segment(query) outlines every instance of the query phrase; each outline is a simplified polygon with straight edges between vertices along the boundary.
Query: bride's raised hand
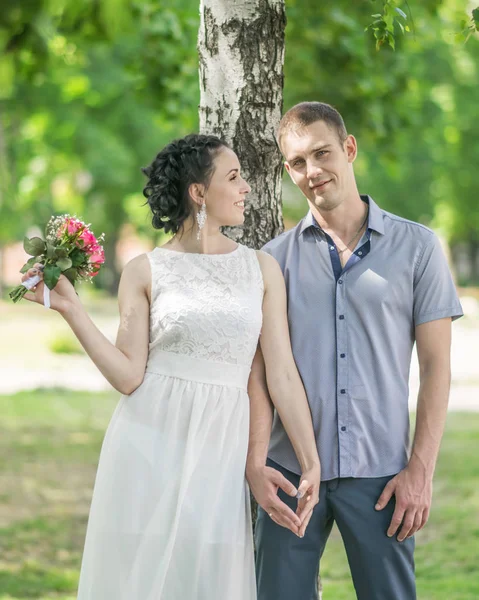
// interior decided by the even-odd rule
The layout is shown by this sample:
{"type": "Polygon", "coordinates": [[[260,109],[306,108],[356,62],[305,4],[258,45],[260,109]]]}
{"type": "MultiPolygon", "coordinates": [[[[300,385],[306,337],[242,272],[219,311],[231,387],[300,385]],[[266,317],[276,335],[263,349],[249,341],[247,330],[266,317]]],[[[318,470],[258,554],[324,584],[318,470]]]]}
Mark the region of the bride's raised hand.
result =
{"type": "MultiPolygon", "coordinates": [[[[71,308],[79,303],[78,297],[71,282],[63,275],[61,275],[55,288],[50,291],[50,308],[64,314],[71,308]]],[[[40,277],[40,281],[36,285],[31,291],[26,293],[24,298],[29,301],[44,305],[44,297],[43,266],[39,263],[37,263],[22,276],[22,283],[28,279],[36,276],[40,277]]]]}

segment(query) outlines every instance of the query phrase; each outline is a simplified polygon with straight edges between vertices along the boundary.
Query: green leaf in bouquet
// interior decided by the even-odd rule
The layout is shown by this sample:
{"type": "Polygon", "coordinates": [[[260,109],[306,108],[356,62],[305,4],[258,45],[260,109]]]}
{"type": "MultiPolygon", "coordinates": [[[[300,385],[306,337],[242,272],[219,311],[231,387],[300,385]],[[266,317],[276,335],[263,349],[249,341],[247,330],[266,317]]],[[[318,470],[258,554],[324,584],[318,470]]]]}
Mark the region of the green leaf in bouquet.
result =
{"type": "Polygon", "coordinates": [[[34,264],[37,262],[37,258],[34,256],[27,261],[20,271],[20,273],[25,274],[29,269],[33,268],[34,264]]]}
{"type": "Polygon", "coordinates": [[[49,264],[45,266],[44,273],[44,282],[51,291],[57,284],[61,274],[61,270],[59,266],[49,264]]]}
{"type": "Polygon", "coordinates": [[[72,261],[70,258],[66,257],[64,258],[59,258],[56,263],[56,264],[61,270],[63,272],[71,268],[72,266],[72,261]]]}
{"type": "Polygon", "coordinates": [[[54,258],[65,258],[68,256],[68,252],[67,248],[59,246],[57,247],[55,247],[54,256],[54,258]]]}
{"type": "Polygon", "coordinates": [[[72,262],[73,267],[77,267],[81,265],[85,262],[85,257],[84,253],[80,250],[76,248],[77,249],[74,249],[70,255],[72,262]]]}
{"type": "Polygon", "coordinates": [[[46,242],[46,251],[47,257],[48,259],[52,259],[55,257],[55,253],[56,247],[52,244],[50,242],[46,242]]]}
{"type": "Polygon", "coordinates": [[[63,272],[63,275],[68,278],[70,282],[74,285],[78,276],[78,272],[76,268],[72,267],[63,272]]]}
{"type": "Polygon", "coordinates": [[[37,237],[29,238],[25,237],[23,246],[26,253],[30,255],[35,257],[41,255],[45,252],[46,248],[46,244],[41,238],[37,237]]]}

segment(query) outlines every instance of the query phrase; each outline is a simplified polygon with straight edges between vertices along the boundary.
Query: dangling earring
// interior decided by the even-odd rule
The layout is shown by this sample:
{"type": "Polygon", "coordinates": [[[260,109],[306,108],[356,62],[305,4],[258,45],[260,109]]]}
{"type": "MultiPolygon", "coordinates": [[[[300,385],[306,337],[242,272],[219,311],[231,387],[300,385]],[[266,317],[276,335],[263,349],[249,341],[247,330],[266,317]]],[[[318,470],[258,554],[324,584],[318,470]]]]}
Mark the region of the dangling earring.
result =
{"type": "Polygon", "coordinates": [[[196,219],[198,224],[197,239],[199,242],[201,239],[201,232],[205,225],[207,217],[206,206],[205,202],[203,202],[200,212],[199,210],[196,215],[196,219]]]}

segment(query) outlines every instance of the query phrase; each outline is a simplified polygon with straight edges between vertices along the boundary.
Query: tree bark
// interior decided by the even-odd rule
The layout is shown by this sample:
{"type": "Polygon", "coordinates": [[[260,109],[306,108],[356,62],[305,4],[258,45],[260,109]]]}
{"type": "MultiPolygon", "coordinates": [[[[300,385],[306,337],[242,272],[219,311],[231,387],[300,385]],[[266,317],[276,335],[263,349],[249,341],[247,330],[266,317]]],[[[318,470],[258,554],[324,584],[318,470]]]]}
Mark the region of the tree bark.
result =
{"type": "Polygon", "coordinates": [[[200,0],[201,20],[198,43],[201,100],[199,110],[201,132],[217,135],[229,143],[239,157],[243,175],[253,189],[247,199],[244,227],[228,228],[229,236],[251,247],[258,248],[282,231],[281,190],[282,160],[275,139],[275,133],[281,117],[282,106],[285,16],[284,0],[200,0]]]}
{"type": "MultiPolygon", "coordinates": [[[[284,36],[286,21],[284,0],[200,0],[201,21],[198,42],[200,85],[201,94],[199,112],[201,133],[216,134],[229,143],[238,155],[244,176],[253,189],[248,196],[244,227],[240,228],[228,228],[228,235],[250,247],[259,248],[265,243],[282,232],[281,189],[282,159],[275,140],[275,134],[281,117],[282,105],[284,51],[284,36]]],[[[256,506],[253,499],[253,513],[256,514],[256,506]]]]}

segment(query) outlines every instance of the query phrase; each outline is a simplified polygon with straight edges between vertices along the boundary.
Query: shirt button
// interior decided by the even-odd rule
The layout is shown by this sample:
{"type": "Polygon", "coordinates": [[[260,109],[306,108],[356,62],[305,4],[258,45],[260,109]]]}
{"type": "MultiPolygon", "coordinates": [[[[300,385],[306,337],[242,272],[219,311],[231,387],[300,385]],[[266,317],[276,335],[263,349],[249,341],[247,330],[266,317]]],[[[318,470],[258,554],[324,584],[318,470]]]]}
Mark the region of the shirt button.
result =
{"type": "Polygon", "coordinates": [[[359,251],[358,254],[360,256],[362,256],[363,252],[362,254],[362,251],[359,251]]]}
{"type": "Polygon", "coordinates": [[[344,426],[342,426],[341,429],[341,431],[346,431],[346,427],[344,426]]]}
{"type": "Polygon", "coordinates": [[[338,282],[338,284],[342,284],[343,282],[343,280],[339,279],[338,282]]]}
{"type": "Polygon", "coordinates": [[[344,315],[339,315],[339,319],[342,320],[344,320],[345,316],[344,318],[344,315]]]}
{"type": "Polygon", "coordinates": [[[334,246],[330,246],[330,250],[334,250],[334,246]]]}
{"type": "Polygon", "coordinates": [[[340,356],[341,358],[345,358],[346,355],[343,353],[341,353],[340,356]]]}
{"type": "Polygon", "coordinates": [[[346,392],[346,390],[345,389],[341,389],[340,392],[341,394],[345,394],[346,392]]]}

